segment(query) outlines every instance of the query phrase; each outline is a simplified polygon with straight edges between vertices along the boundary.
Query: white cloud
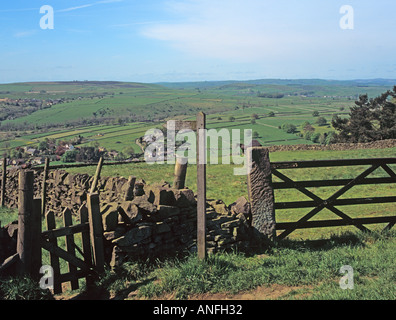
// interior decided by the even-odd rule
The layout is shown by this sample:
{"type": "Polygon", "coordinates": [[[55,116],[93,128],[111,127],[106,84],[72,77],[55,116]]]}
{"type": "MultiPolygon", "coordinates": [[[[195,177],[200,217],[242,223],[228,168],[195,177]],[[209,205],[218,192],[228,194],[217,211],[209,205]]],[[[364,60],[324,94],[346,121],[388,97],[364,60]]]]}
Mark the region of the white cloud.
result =
{"type": "Polygon", "coordinates": [[[89,7],[93,6],[95,4],[87,4],[85,5],[84,5],[73,7],[68,8],[59,10],[56,12],[67,12],[76,10],[89,7]]]}
{"type": "Polygon", "coordinates": [[[272,1],[252,0],[191,0],[187,1],[172,1],[167,3],[169,12],[179,17],[179,22],[173,23],[160,23],[144,28],[142,34],[147,37],[168,42],[179,50],[194,55],[214,58],[218,58],[241,62],[249,62],[258,60],[264,57],[282,57],[285,51],[294,51],[313,40],[301,30],[290,28],[287,18],[271,6],[272,1]]]}
{"type": "Polygon", "coordinates": [[[107,4],[119,2],[123,2],[125,0],[105,0],[101,1],[98,1],[94,3],[82,5],[59,10],[56,12],[67,12],[81,9],[94,6],[100,4],[107,4]]]}
{"type": "Polygon", "coordinates": [[[37,30],[34,29],[34,30],[21,31],[14,34],[14,37],[18,38],[22,38],[31,36],[37,33],[37,30]]]}

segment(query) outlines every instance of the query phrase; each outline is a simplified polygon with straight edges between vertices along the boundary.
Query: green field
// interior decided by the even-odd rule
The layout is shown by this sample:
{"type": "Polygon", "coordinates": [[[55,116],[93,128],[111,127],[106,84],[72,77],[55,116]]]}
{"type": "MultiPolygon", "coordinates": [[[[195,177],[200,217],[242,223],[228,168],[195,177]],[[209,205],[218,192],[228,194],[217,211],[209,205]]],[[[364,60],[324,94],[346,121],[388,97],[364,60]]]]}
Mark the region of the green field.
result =
{"type": "MultiPolygon", "coordinates": [[[[249,129],[256,133],[258,141],[264,146],[281,145],[314,144],[298,135],[302,124],[308,120],[319,134],[333,130],[330,124],[334,114],[348,117],[349,109],[360,94],[368,93],[372,98],[391,88],[392,81],[379,81],[271,80],[257,80],[240,82],[209,82],[146,84],[118,82],[50,82],[0,85],[0,99],[10,98],[65,99],[65,102],[32,113],[23,117],[5,121],[1,123],[25,123],[38,125],[35,130],[0,132],[0,152],[8,152],[19,146],[35,146],[45,139],[68,140],[80,135],[85,138],[83,146],[95,145],[111,150],[121,151],[130,146],[138,154],[142,148],[135,142],[151,128],[163,128],[167,120],[174,119],[194,120],[198,110],[207,113],[207,128],[218,130],[241,130],[241,139],[243,130],[249,129]],[[296,134],[287,133],[280,128],[285,124],[294,124],[298,130],[296,134]],[[315,124],[317,117],[313,115],[314,110],[328,121],[323,127],[315,124]],[[107,122],[91,125],[89,120],[110,116],[107,122]],[[79,119],[87,119],[85,125],[74,126],[67,123],[79,119]],[[46,123],[54,123],[59,125],[51,128],[42,127],[46,123]],[[252,123],[252,114],[258,119],[252,123]],[[128,122],[118,121],[127,118],[128,122]]],[[[233,175],[234,165],[223,165],[220,157],[220,165],[208,164],[208,197],[221,199],[230,204],[242,195],[247,196],[246,177],[233,175]]],[[[275,152],[271,154],[271,161],[330,159],[378,157],[395,157],[395,149],[372,150],[275,152]]],[[[150,183],[166,180],[171,183],[173,179],[173,166],[141,163],[116,166],[105,166],[103,174],[109,176],[134,175],[150,183]]],[[[321,179],[332,177],[344,178],[358,174],[362,168],[329,170],[325,168],[291,172],[291,178],[308,180],[312,178],[321,179]]],[[[358,194],[392,195],[393,189],[378,187],[354,187],[358,194]]],[[[303,215],[303,210],[291,210],[278,216],[281,222],[303,215]]],[[[276,193],[276,198],[300,199],[301,194],[289,190],[276,193]]],[[[190,165],[186,185],[195,190],[195,165],[190,165]]],[[[220,139],[217,148],[212,145],[208,145],[208,154],[221,155],[222,142],[220,139]]],[[[390,204],[373,208],[379,215],[394,211],[390,204]]],[[[86,172],[94,175],[95,167],[68,170],[72,172],[86,172]]],[[[344,209],[355,216],[359,214],[360,207],[351,206],[344,209]]],[[[318,194],[323,197],[334,192],[334,188],[326,188],[318,194]]],[[[325,219],[332,215],[324,210],[319,217],[325,219]]],[[[311,232],[305,229],[304,234],[311,232]]]]}
{"type": "Polygon", "coordinates": [[[318,133],[333,131],[329,124],[334,114],[347,116],[350,108],[359,95],[366,93],[373,97],[392,88],[391,82],[369,81],[363,83],[354,81],[294,80],[259,80],[240,82],[204,82],[177,84],[168,83],[158,84],[150,84],[115,82],[55,82],[4,84],[0,85],[0,111],[2,107],[1,99],[63,99],[64,103],[59,103],[24,116],[1,121],[1,125],[20,125],[17,131],[0,131],[0,152],[8,152],[17,147],[34,146],[46,138],[65,140],[81,135],[90,142],[97,142],[108,150],[122,151],[126,146],[130,146],[138,153],[141,148],[135,144],[135,139],[143,135],[148,129],[161,126],[169,119],[194,119],[196,113],[202,111],[207,114],[207,127],[218,129],[251,129],[257,133],[259,142],[264,145],[312,144],[313,143],[294,134],[288,134],[277,128],[285,124],[293,124],[301,131],[300,125],[306,121],[310,122],[318,133]],[[325,118],[328,124],[322,127],[315,125],[316,118],[311,114],[317,110],[320,116],[325,118]],[[282,98],[259,97],[260,94],[281,94],[282,98]],[[250,123],[253,114],[259,116],[255,124],[250,123]],[[232,122],[229,117],[235,117],[232,122]]]}

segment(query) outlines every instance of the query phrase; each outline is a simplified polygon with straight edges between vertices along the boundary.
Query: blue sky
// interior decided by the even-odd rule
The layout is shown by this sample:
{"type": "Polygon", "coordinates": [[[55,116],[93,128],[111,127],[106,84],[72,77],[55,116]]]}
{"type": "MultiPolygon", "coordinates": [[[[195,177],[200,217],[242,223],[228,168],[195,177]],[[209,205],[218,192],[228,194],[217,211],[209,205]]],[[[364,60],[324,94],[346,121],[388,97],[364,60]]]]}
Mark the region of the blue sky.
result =
{"type": "Polygon", "coordinates": [[[396,1],[392,0],[230,0],[19,0],[15,1],[2,1],[0,7],[0,83],[31,81],[74,80],[112,80],[146,82],[179,81],[239,80],[274,78],[298,79],[305,78],[340,79],[396,78],[396,1]],[[54,29],[40,29],[40,7],[50,5],[54,10],[54,29]],[[354,10],[354,29],[343,30],[339,24],[342,16],[339,9],[344,5],[350,5],[354,10]]]}

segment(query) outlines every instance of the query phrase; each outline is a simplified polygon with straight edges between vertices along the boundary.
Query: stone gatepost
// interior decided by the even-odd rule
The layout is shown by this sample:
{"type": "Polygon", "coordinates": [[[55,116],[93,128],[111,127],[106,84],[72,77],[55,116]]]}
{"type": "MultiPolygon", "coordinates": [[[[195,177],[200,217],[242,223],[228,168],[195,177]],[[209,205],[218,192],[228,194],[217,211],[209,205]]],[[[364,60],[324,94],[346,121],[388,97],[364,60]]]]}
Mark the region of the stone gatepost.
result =
{"type": "Polygon", "coordinates": [[[254,241],[253,246],[263,244],[263,242],[274,241],[276,237],[275,204],[274,193],[272,185],[272,179],[269,155],[269,149],[262,147],[252,147],[247,150],[248,167],[250,172],[248,172],[248,193],[251,210],[252,222],[251,224],[254,237],[254,241]]]}

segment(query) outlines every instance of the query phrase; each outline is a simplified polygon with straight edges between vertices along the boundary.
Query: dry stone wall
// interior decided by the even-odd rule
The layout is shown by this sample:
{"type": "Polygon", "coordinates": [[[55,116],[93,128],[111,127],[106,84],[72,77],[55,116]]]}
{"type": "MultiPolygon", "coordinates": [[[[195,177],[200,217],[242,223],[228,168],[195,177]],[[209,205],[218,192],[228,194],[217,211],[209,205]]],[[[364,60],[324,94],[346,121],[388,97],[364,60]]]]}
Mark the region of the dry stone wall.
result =
{"type": "MultiPolygon", "coordinates": [[[[60,215],[64,208],[69,208],[71,211],[76,213],[82,204],[86,202],[86,195],[90,188],[93,181],[93,177],[87,174],[72,174],[62,170],[54,170],[49,172],[47,182],[47,211],[52,210],[55,214],[60,215]]],[[[121,177],[116,178],[108,177],[104,177],[99,180],[98,187],[100,191],[100,195],[101,201],[107,202],[118,201],[126,193],[128,179],[121,177]]],[[[11,208],[17,208],[18,200],[18,170],[11,170],[7,172],[6,193],[5,205],[11,208]]],[[[34,170],[35,178],[34,187],[35,193],[34,197],[41,197],[43,171],[34,170]]]]}
{"type": "Polygon", "coordinates": [[[387,140],[381,140],[365,143],[341,143],[326,145],[313,144],[311,145],[304,144],[292,145],[276,145],[267,147],[270,152],[285,151],[291,151],[312,150],[319,151],[334,150],[339,151],[346,150],[369,149],[377,149],[396,148],[396,139],[389,139],[387,140]]]}
{"type": "Polygon", "coordinates": [[[5,260],[16,253],[17,241],[17,231],[18,227],[17,223],[14,222],[7,225],[3,227],[0,226],[0,267],[4,261],[5,260]]]}
{"type": "MultiPolygon", "coordinates": [[[[171,188],[169,184],[164,182],[153,185],[148,185],[142,180],[136,181],[131,195],[129,180],[123,177],[102,177],[99,182],[98,186],[104,234],[105,248],[105,255],[108,262],[115,268],[126,259],[155,257],[196,250],[196,231],[197,219],[196,196],[193,191],[187,188],[179,190],[171,188]],[[130,194],[131,198],[126,201],[126,194],[130,194]]],[[[228,207],[222,200],[207,199],[207,247],[209,253],[238,248],[243,249],[249,247],[249,234],[251,220],[250,205],[245,198],[241,197],[228,207]]],[[[81,207],[86,205],[87,196],[94,178],[86,174],[71,174],[61,170],[54,170],[49,173],[47,183],[47,211],[51,210],[60,217],[64,208],[68,208],[76,215],[81,207]]],[[[6,188],[7,192],[6,205],[16,208],[18,201],[18,172],[8,172],[6,188]]],[[[35,171],[35,196],[40,198],[43,172],[35,171]]],[[[9,232],[2,231],[1,235],[9,232]]]]}

